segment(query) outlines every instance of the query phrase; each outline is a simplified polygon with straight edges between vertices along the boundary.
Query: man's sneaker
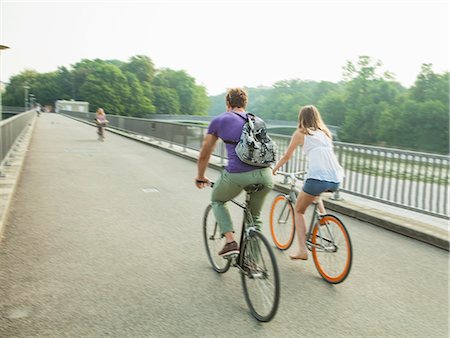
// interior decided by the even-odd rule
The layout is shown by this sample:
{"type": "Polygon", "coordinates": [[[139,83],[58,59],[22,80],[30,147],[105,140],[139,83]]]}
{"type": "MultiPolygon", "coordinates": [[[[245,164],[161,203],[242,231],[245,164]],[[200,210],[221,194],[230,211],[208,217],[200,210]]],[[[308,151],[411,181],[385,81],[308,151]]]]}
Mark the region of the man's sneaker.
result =
{"type": "Polygon", "coordinates": [[[226,256],[233,254],[238,254],[239,252],[239,250],[238,245],[236,241],[233,241],[229,243],[226,243],[222,250],[218,253],[219,255],[223,257],[226,256]]]}

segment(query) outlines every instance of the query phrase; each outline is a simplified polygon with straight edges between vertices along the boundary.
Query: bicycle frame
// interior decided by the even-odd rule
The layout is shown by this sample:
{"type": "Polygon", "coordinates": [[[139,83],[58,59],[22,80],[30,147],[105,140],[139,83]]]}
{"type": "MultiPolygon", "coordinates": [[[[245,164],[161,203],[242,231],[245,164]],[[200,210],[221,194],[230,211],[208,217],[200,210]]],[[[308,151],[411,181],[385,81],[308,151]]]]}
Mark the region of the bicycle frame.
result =
{"type": "Polygon", "coordinates": [[[326,252],[337,252],[337,247],[335,243],[335,239],[327,223],[320,223],[321,220],[327,216],[327,214],[321,214],[318,210],[318,202],[314,202],[314,206],[313,215],[306,236],[306,242],[309,250],[312,250],[313,246],[317,251],[326,252]],[[315,224],[319,224],[317,237],[320,241],[320,244],[312,243],[312,233],[315,224]],[[321,236],[323,231],[327,231],[328,237],[321,236]]]}
{"type": "MultiPolygon", "coordinates": [[[[244,237],[251,237],[251,232],[256,231],[260,231],[258,227],[254,223],[253,217],[250,212],[248,202],[249,204],[250,194],[247,193],[245,203],[240,203],[234,200],[231,200],[232,203],[243,209],[243,216],[242,227],[239,244],[239,248],[243,248],[244,237]]],[[[239,254],[228,257],[225,259],[234,259],[234,266],[238,267],[243,273],[248,273],[244,269],[244,267],[239,265],[242,259],[243,251],[240,250],[239,254]]]]}
{"type": "MultiPolygon", "coordinates": [[[[320,222],[320,220],[327,214],[321,214],[318,209],[319,200],[312,203],[314,206],[312,217],[308,228],[306,234],[306,243],[309,250],[311,250],[313,247],[320,251],[330,251],[334,252],[338,249],[334,243],[334,238],[327,224],[323,224],[327,231],[331,240],[327,239],[322,236],[322,231],[320,226],[319,229],[319,233],[318,237],[322,244],[312,244],[312,234],[315,224],[320,222]],[[328,247],[331,243],[332,248],[328,247]]],[[[296,185],[298,178],[294,175],[285,176],[286,180],[289,176],[291,179],[291,181],[289,193],[287,194],[287,198],[294,206],[296,202],[299,191],[300,192],[296,185]]],[[[280,214],[280,218],[284,213],[287,206],[287,202],[283,208],[280,214]]],[[[286,215],[286,219],[287,217],[290,215],[286,215]]]]}

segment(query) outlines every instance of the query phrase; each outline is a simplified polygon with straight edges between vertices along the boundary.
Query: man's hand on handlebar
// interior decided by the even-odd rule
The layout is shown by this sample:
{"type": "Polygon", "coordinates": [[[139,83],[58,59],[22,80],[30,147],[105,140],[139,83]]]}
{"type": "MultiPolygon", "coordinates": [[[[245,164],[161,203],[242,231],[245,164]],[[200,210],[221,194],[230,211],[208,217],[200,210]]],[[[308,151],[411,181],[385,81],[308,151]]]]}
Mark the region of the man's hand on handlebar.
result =
{"type": "Polygon", "coordinates": [[[202,189],[211,185],[211,181],[206,177],[195,178],[195,185],[198,187],[196,188],[202,189]]]}

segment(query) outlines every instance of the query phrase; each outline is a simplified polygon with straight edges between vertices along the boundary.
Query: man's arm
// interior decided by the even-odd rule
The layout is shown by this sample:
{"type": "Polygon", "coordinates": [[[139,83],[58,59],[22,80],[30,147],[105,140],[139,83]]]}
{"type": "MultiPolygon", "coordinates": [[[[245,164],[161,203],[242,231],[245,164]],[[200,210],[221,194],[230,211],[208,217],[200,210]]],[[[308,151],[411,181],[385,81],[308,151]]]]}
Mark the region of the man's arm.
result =
{"type": "Polygon", "coordinates": [[[211,134],[207,134],[204,139],[200,152],[197,164],[198,170],[196,181],[196,186],[199,188],[203,188],[209,182],[209,178],[205,177],[205,172],[208,165],[209,161],[211,155],[214,150],[218,137],[211,134]],[[200,183],[204,181],[206,183],[200,183]]]}

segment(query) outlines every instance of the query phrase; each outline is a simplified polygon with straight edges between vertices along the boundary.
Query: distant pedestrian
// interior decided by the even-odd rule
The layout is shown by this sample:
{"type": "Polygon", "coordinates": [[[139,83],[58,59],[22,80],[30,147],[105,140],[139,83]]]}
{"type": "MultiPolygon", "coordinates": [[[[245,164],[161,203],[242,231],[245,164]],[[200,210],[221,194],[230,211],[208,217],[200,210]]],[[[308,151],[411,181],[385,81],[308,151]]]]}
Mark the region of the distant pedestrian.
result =
{"type": "Polygon", "coordinates": [[[98,108],[96,112],[96,117],[95,119],[97,127],[97,133],[99,136],[99,140],[104,141],[105,137],[104,133],[104,129],[109,121],[106,119],[106,115],[103,109],[104,108],[98,108]]]}

